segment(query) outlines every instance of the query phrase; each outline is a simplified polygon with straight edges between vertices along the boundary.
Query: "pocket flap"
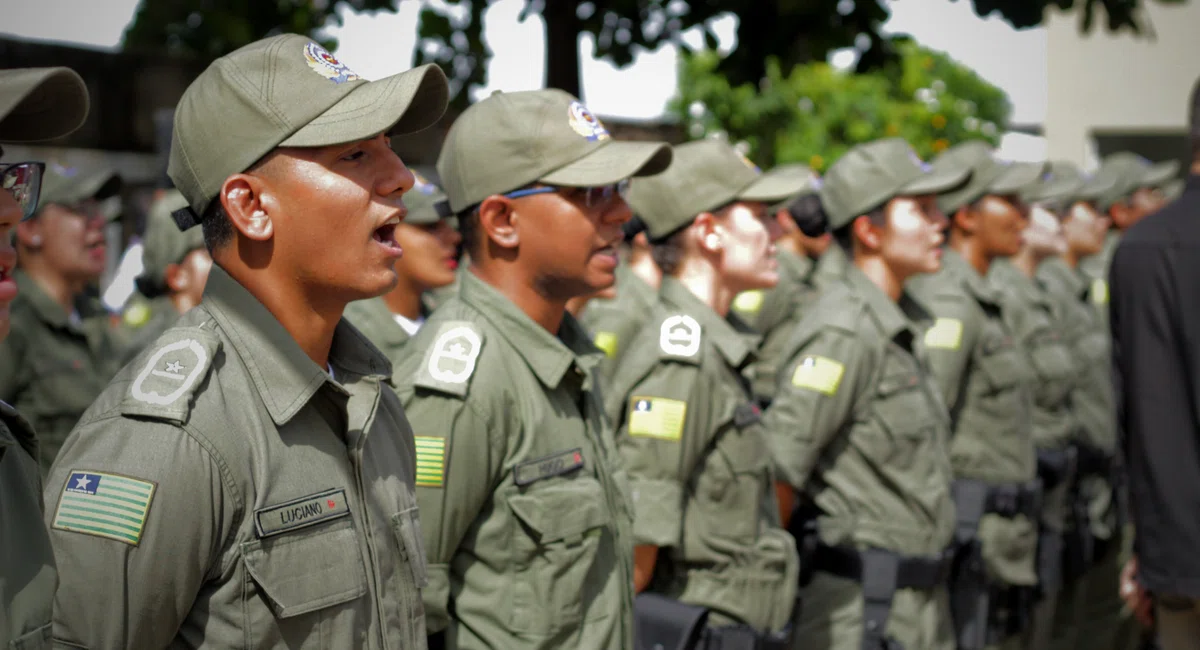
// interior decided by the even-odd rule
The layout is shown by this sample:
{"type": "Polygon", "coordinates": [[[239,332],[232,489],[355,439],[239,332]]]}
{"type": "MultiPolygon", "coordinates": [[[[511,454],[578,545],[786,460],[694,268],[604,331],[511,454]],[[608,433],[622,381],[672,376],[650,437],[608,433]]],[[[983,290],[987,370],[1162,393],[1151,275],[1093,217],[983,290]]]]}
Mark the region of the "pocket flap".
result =
{"type": "Polygon", "coordinates": [[[984,355],[978,358],[978,369],[987,379],[993,391],[999,391],[1015,385],[1030,377],[1032,371],[1028,368],[1019,348],[1012,344],[1010,338],[997,342],[993,342],[992,347],[985,346],[984,355]]]}
{"type": "Polygon", "coordinates": [[[242,543],[242,554],[247,571],[269,599],[278,618],[289,618],[353,600],[366,594],[366,578],[359,554],[359,544],[353,526],[305,534],[297,533],[274,538],[242,543]]]}
{"type": "Polygon", "coordinates": [[[508,498],[508,503],[519,520],[536,533],[542,543],[583,536],[589,530],[607,525],[610,521],[610,515],[607,509],[605,496],[598,482],[586,477],[555,485],[546,485],[524,494],[514,494],[508,498]]]}

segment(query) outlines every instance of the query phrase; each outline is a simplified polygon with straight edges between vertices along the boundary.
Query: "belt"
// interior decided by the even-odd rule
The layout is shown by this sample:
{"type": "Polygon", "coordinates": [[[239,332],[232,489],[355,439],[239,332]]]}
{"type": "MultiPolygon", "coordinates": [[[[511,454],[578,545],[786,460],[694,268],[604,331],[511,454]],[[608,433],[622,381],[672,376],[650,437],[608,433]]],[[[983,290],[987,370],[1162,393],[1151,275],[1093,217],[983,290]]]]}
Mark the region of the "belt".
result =
{"type": "Polygon", "coordinates": [[[994,513],[1007,518],[1013,518],[1019,515],[1024,515],[1032,519],[1036,518],[1040,515],[1041,505],[1041,485],[1015,484],[994,485],[990,487],[985,504],[985,512],[994,513]]]}
{"type": "MultiPolygon", "coordinates": [[[[930,590],[947,583],[950,573],[953,557],[951,553],[945,552],[938,556],[907,556],[896,554],[899,560],[897,565],[896,588],[904,588],[930,590]]],[[[861,582],[863,578],[863,568],[862,553],[854,548],[819,545],[814,554],[812,562],[815,571],[822,571],[843,578],[861,582]]]]}
{"type": "Polygon", "coordinates": [[[790,634],[786,632],[770,633],[764,633],[752,627],[744,625],[731,625],[733,626],[706,627],[697,646],[697,650],[788,650],[790,643],[790,634]]]}

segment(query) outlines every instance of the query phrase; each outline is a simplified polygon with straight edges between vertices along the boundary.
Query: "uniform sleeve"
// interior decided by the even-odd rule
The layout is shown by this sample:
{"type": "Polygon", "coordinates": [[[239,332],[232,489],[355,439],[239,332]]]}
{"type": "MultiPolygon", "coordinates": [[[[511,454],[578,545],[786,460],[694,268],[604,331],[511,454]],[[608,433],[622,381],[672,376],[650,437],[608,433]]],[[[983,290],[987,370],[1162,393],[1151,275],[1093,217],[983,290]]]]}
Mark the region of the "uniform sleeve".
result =
{"type": "Polygon", "coordinates": [[[244,507],[237,489],[222,480],[222,466],[195,436],[168,423],[110,417],[76,430],[64,445],[45,484],[46,520],[58,565],[59,585],[55,596],[53,634],[56,639],[90,649],[156,649],[170,646],[205,581],[220,574],[235,558],[226,551],[244,507]]]}
{"type": "Polygon", "coordinates": [[[405,413],[417,436],[417,469],[416,492],[429,568],[429,585],[422,591],[428,631],[431,635],[449,626],[449,566],[463,539],[491,498],[493,490],[503,469],[504,450],[493,445],[493,440],[506,440],[503,419],[489,418],[476,411],[473,405],[456,398],[422,394],[405,400],[405,413]]]}
{"type": "Polygon", "coordinates": [[[980,334],[980,325],[974,307],[964,299],[943,297],[930,300],[928,304],[935,319],[934,324],[924,333],[924,347],[932,376],[939,387],[950,412],[954,413],[961,399],[965,379],[973,350],[980,334]]]}
{"type": "Polygon", "coordinates": [[[798,490],[803,488],[824,447],[855,418],[855,408],[859,398],[869,390],[872,372],[871,354],[864,342],[841,330],[824,330],[816,335],[781,364],[776,397],[763,416],[763,424],[779,476],[798,490]]]}
{"type": "Polygon", "coordinates": [[[681,540],[685,487],[703,453],[715,435],[714,396],[707,386],[697,366],[681,363],[665,362],[658,365],[623,397],[625,406],[616,419],[618,447],[633,490],[635,510],[634,532],[635,544],[662,547],[676,547],[681,540]]]}

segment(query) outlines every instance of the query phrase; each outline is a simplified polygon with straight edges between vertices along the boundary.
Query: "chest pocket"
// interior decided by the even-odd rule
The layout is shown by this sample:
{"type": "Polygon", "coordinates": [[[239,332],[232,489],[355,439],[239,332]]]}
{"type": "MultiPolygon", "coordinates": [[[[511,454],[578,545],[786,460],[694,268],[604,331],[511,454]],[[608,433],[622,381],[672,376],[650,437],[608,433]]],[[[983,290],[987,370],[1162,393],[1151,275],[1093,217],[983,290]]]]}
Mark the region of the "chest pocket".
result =
{"type": "Polygon", "coordinates": [[[588,475],[567,480],[550,480],[535,482],[526,492],[509,495],[506,502],[515,519],[512,535],[513,576],[510,623],[515,630],[545,635],[577,626],[584,618],[584,611],[590,616],[601,617],[613,613],[589,607],[621,572],[617,571],[612,531],[607,530],[612,522],[608,498],[599,482],[588,475]]]}
{"type": "Polygon", "coordinates": [[[693,522],[708,529],[708,534],[699,536],[704,538],[732,540],[738,544],[746,544],[757,538],[765,493],[770,483],[769,455],[760,422],[761,417],[756,407],[746,401],[741,404],[730,402],[730,407],[722,423],[718,424],[720,433],[710,452],[701,460],[694,475],[697,505],[703,514],[703,522],[693,522]]]}
{"type": "Polygon", "coordinates": [[[914,363],[902,363],[894,361],[887,363],[884,375],[878,383],[872,410],[878,425],[879,434],[866,438],[864,451],[879,462],[898,469],[910,469],[924,461],[920,452],[930,446],[943,422],[934,409],[934,404],[927,392],[921,376],[914,363]]]}
{"type": "Polygon", "coordinates": [[[317,526],[314,532],[304,531],[241,544],[243,561],[250,578],[244,591],[244,607],[246,642],[249,647],[317,648],[356,645],[360,628],[366,627],[371,616],[371,605],[366,598],[367,584],[356,531],[350,520],[327,526],[317,526]]]}
{"type": "Polygon", "coordinates": [[[1002,332],[992,332],[983,341],[975,358],[976,369],[984,380],[983,391],[985,396],[1001,396],[1017,392],[1017,387],[1023,382],[1028,381],[1031,377],[1025,356],[1012,337],[1002,332]]]}
{"type": "Polygon", "coordinates": [[[1073,386],[1076,373],[1075,363],[1064,341],[1055,332],[1044,332],[1030,339],[1028,346],[1031,365],[1038,381],[1035,394],[1038,405],[1044,408],[1055,408],[1062,404],[1067,398],[1073,386]]]}

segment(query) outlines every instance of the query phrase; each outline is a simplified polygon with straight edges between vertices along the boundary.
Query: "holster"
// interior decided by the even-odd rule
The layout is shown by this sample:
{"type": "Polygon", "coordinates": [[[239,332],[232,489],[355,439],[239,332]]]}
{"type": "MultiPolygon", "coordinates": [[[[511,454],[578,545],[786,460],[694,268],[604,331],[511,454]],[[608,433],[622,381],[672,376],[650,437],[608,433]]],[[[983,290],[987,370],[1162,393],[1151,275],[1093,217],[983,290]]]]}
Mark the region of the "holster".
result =
{"type": "Polygon", "coordinates": [[[981,481],[955,481],[952,485],[952,494],[956,508],[955,545],[955,556],[949,588],[952,619],[959,650],[981,650],[987,645],[989,625],[990,599],[991,594],[978,537],[979,524],[988,504],[990,487],[981,481]]]}
{"type": "Polygon", "coordinates": [[[1065,481],[1072,479],[1077,470],[1078,462],[1078,452],[1076,446],[1069,446],[1062,449],[1037,449],[1037,467],[1038,477],[1042,480],[1043,489],[1048,492],[1054,489],[1065,481]]]}
{"type": "Polygon", "coordinates": [[[1062,534],[1043,530],[1039,532],[1037,553],[1039,588],[1043,594],[1058,590],[1064,582],[1064,538],[1062,534]]]}
{"type": "Polygon", "coordinates": [[[790,635],[786,633],[762,633],[748,626],[737,625],[712,628],[707,628],[702,635],[702,640],[698,650],[787,650],[790,646],[790,635]]]}
{"type": "Polygon", "coordinates": [[[636,650],[702,650],[705,630],[710,610],[703,607],[691,605],[654,593],[642,593],[636,596],[634,610],[635,644],[636,650]]]}

